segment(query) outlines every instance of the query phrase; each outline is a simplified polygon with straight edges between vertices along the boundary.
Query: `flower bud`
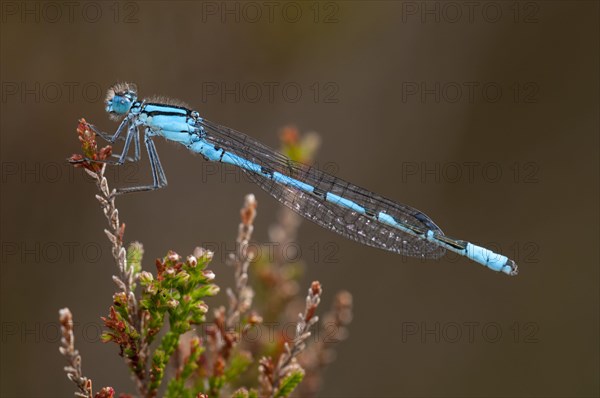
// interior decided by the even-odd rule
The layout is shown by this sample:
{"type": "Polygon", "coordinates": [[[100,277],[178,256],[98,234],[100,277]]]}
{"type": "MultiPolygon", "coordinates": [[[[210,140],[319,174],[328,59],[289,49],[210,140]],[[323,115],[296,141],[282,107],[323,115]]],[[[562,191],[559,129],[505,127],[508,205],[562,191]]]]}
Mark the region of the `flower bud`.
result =
{"type": "Polygon", "coordinates": [[[139,278],[140,282],[145,285],[146,285],[150,284],[153,280],[153,276],[150,272],[146,271],[144,271],[140,273],[139,278]]]}
{"type": "Polygon", "coordinates": [[[197,305],[197,309],[203,314],[206,314],[208,311],[208,305],[203,302],[199,302],[197,305]]]}
{"type": "Polygon", "coordinates": [[[191,255],[190,254],[187,258],[187,262],[189,265],[189,266],[193,268],[196,267],[197,263],[197,260],[195,256],[191,255]]]}
{"type": "Polygon", "coordinates": [[[156,294],[158,290],[156,284],[152,283],[148,285],[147,284],[145,291],[146,289],[146,292],[152,295],[154,295],[156,294]]]}
{"type": "Polygon", "coordinates": [[[177,274],[177,279],[182,282],[186,282],[190,279],[190,275],[185,271],[182,271],[177,274]]]}
{"type": "Polygon", "coordinates": [[[205,249],[201,247],[197,247],[194,251],[194,256],[197,258],[205,258],[209,261],[211,261],[214,253],[212,251],[205,249]]]}
{"type": "Polygon", "coordinates": [[[167,256],[167,259],[172,262],[178,262],[180,259],[180,255],[172,251],[170,251],[167,256]]]}
{"type": "Polygon", "coordinates": [[[209,270],[205,270],[204,272],[203,270],[203,275],[207,280],[208,281],[212,281],[215,277],[215,275],[213,271],[209,270]]]}
{"type": "Polygon", "coordinates": [[[125,293],[123,292],[118,292],[113,295],[113,303],[116,305],[125,305],[127,302],[127,297],[125,293]]]}
{"type": "Polygon", "coordinates": [[[218,285],[213,284],[211,285],[210,285],[207,293],[208,295],[213,296],[219,293],[220,289],[218,285]]]}

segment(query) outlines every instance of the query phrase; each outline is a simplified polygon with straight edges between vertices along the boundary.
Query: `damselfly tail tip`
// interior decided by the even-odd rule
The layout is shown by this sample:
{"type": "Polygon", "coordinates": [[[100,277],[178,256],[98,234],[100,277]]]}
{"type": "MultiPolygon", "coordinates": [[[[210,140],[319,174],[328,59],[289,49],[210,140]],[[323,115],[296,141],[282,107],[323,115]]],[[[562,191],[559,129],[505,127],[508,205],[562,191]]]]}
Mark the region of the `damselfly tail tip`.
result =
{"type": "Polygon", "coordinates": [[[512,260],[510,259],[509,258],[503,268],[503,272],[510,276],[514,276],[518,275],[518,267],[516,263],[512,260]]]}

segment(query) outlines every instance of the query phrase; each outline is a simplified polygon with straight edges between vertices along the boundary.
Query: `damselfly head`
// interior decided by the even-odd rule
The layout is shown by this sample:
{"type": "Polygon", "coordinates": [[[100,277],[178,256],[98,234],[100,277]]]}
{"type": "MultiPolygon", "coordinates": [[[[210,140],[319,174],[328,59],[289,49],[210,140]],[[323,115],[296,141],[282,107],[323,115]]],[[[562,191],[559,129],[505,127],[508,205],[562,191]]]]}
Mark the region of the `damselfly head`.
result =
{"type": "Polygon", "coordinates": [[[110,114],[111,118],[117,120],[124,115],[128,113],[130,109],[137,99],[137,86],[132,83],[116,83],[108,90],[105,102],[106,104],[106,111],[110,114]]]}

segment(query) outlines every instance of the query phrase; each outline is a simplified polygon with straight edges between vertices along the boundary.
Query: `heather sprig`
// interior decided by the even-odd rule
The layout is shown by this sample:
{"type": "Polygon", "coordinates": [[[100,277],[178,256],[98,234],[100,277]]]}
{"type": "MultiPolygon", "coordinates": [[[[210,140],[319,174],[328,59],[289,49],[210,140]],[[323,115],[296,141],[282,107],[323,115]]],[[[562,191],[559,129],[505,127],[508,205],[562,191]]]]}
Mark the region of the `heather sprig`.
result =
{"type": "Polygon", "coordinates": [[[236,240],[236,252],[229,255],[228,264],[235,268],[235,289],[227,288],[227,294],[229,298],[229,306],[226,319],[226,326],[230,328],[234,326],[247,311],[250,307],[254,296],[254,292],[252,288],[248,286],[248,268],[253,258],[253,253],[248,251],[248,247],[254,228],[253,223],[256,216],[257,203],[254,195],[250,194],[245,197],[244,205],[240,211],[241,217],[241,221],[238,228],[238,236],[236,240]]]}
{"type": "Polygon", "coordinates": [[[319,320],[315,313],[321,299],[322,291],[321,285],[318,281],[314,281],[308,291],[304,313],[298,314],[298,322],[296,328],[296,333],[291,345],[287,342],[284,343],[284,351],[280,356],[275,367],[272,358],[264,357],[261,359],[259,368],[261,385],[263,394],[272,398],[287,397],[303,379],[305,373],[303,368],[297,362],[296,357],[305,349],[307,340],[311,335],[310,328],[319,320]]]}
{"type": "Polygon", "coordinates": [[[228,256],[227,263],[234,268],[234,288],[227,288],[229,303],[227,310],[223,307],[217,308],[214,313],[214,323],[206,330],[210,340],[210,360],[212,364],[212,373],[209,379],[210,390],[211,396],[219,396],[223,387],[245,372],[252,362],[252,356],[248,350],[234,350],[242,337],[242,331],[246,325],[259,325],[262,321],[262,317],[255,312],[249,312],[255,292],[248,284],[248,268],[253,258],[253,253],[249,252],[248,247],[254,228],[253,223],[256,216],[257,203],[254,195],[250,194],[245,197],[244,204],[240,212],[241,221],[238,227],[238,233],[236,241],[236,251],[228,256]]]}
{"type": "Polygon", "coordinates": [[[109,159],[112,154],[112,147],[108,145],[99,150],[98,149],[95,132],[90,128],[88,123],[83,118],[79,120],[79,122],[77,129],[78,138],[81,143],[83,154],[73,154],[68,160],[76,167],[82,167],[94,173],[99,173],[105,164],[101,162],[93,162],[94,160],[101,161],[109,159]]]}
{"type": "Polygon", "coordinates": [[[64,308],[59,311],[59,319],[61,326],[61,345],[59,348],[60,353],[67,359],[68,364],[64,369],[68,377],[77,387],[79,391],[75,392],[75,397],[86,398],[113,398],[115,390],[111,387],[103,387],[97,394],[93,395],[92,383],[91,379],[83,376],[81,364],[81,357],[79,353],[75,348],[75,342],[73,330],[74,325],[71,312],[68,308],[64,308]]]}
{"type": "Polygon", "coordinates": [[[141,308],[148,313],[148,328],[145,332],[150,338],[156,335],[162,326],[164,317],[167,317],[169,326],[153,355],[150,370],[150,382],[148,392],[148,396],[155,396],[162,382],[167,364],[178,347],[180,336],[190,330],[192,325],[197,325],[205,321],[205,315],[208,308],[203,298],[216,295],[219,291],[219,287],[211,282],[216,275],[206,267],[212,258],[212,252],[206,252],[200,259],[189,255],[184,262],[177,253],[171,251],[163,259],[156,261],[157,279],[152,278],[150,273],[146,274],[141,279],[143,288],[141,308]]]}
{"type": "MultiPolygon", "coordinates": [[[[254,195],[246,195],[241,211],[235,250],[226,261],[234,272],[234,286],[226,288],[229,305],[215,308],[212,320],[207,322],[208,306],[204,299],[219,293],[219,287],[213,283],[216,274],[206,268],[213,258],[213,252],[197,247],[193,254],[184,259],[172,250],[155,262],[156,274],[142,270],[144,249],[140,243],[134,242],[125,247],[124,238],[125,224],[121,222],[115,202],[116,191],[110,189],[104,175],[106,164],[112,153],[110,145],[98,150],[93,129],[81,118],[77,131],[83,153],[69,158],[76,167],[82,167],[95,181],[100,193],[96,197],[108,222],[108,228],[104,231],[112,246],[112,253],[119,273],[112,278],[117,287],[107,316],[102,319],[106,329],[102,336],[102,341],[116,343],[132,374],[140,396],[148,398],[156,397],[165,383],[165,397],[201,398],[225,395],[240,398],[258,398],[258,388],[263,396],[284,398],[291,395],[306,375],[313,381],[318,381],[320,371],[329,361],[331,350],[317,341],[310,350],[306,350],[311,328],[318,320],[316,313],[323,291],[319,282],[313,282],[305,301],[303,313],[299,314],[295,337],[290,342],[282,338],[282,329],[276,332],[276,341],[257,340],[249,341],[243,339],[250,327],[261,326],[265,312],[271,320],[285,320],[296,304],[298,288],[304,266],[302,262],[291,263],[279,254],[271,262],[255,261],[255,253],[249,249],[258,205],[254,195]],[[197,325],[203,325],[207,337],[195,335],[197,325]],[[302,359],[302,351],[312,354],[302,359]]],[[[111,387],[105,387],[93,396],[91,381],[81,374],[81,358],[74,346],[72,317],[67,308],[60,313],[63,336],[60,350],[70,363],[65,370],[78,389],[77,396],[88,398],[113,398],[115,393],[111,387]]],[[[287,127],[282,135],[284,150],[293,160],[308,162],[319,144],[315,134],[300,139],[297,130],[287,127]]],[[[281,212],[276,223],[270,229],[270,236],[285,244],[294,242],[300,221],[298,216],[287,210],[281,212]]],[[[332,312],[325,317],[340,328],[339,341],[347,335],[345,328],[351,319],[351,296],[346,293],[337,298],[332,312]]]]}
{"type": "Polygon", "coordinates": [[[189,353],[183,360],[181,365],[177,370],[175,377],[169,381],[166,393],[166,398],[193,398],[193,391],[186,387],[186,383],[194,374],[194,373],[198,368],[200,364],[200,358],[205,349],[201,344],[200,339],[194,336],[189,342],[189,353]]]}
{"type": "Polygon", "coordinates": [[[305,376],[303,381],[298,387],[299,396],[304,397],[312,397],[316,395],[322,383],[322,376],[324,368],[335,360],[336,353],[332,346],[347,339],[349,334],[348,330],[348,326],[351,322],[353,317],[352,308],[352,295],[346,291],[341,291],[336,294],[332,307],[322,318],[320,323],[322,330],[328,330],[328,335],[326,339],[318,339],[307,346],[303,353],[299,358],[299,363],[305,371],[305,376]]]}

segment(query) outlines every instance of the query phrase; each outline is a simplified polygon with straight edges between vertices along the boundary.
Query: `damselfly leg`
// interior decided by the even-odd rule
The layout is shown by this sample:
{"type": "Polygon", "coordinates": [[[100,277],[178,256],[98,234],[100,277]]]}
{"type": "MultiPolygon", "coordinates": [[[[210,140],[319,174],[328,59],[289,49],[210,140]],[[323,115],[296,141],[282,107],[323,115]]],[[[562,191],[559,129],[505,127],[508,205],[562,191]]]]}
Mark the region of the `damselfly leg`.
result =
{"type": "MultiPolygon", "coordinates": [[[[121,154],[112,154],[119,159],[115,161],[84,158],[75,161],[69,160],[73,163],[81,163],[86,162],[101,163],[118,166],[123,165],[126,161],[133,162],[138,162],[141,158],[139,128],[135,123],[125,119],[118,128],[114,135],[110,135],[101,131],[95,126],[89,125],[94,132],[109,142],[113,143],[118,139],[124,139],[125,143],[122,150],[121,154]],[[134,153],[132,158],[127,156],[132,143],[134,153]],[[127,125],[127,133],[125,138],[120,137],[120,135],[127,125]]],[[[153,180],[153,185],[145,185],[117,188],[115,194],[150,191],[162,188],[167,185],[167,180],[155,146],[151,137],[152,135],[150,129],[145,129],[144,140],[150,163],[153,180]]]]}
{"type": "Polygon", "coordinates": [[[151,171],[153,179],[153,185],[133,186],[116,189],[116,194],[120,194],[136,192],[151,191],[159,189],[167,186],[167,180],[162,165],[161,165],[157,151],[153,141],[147,130],[146,131],[144,140],[150,161],[151,171]]]}

